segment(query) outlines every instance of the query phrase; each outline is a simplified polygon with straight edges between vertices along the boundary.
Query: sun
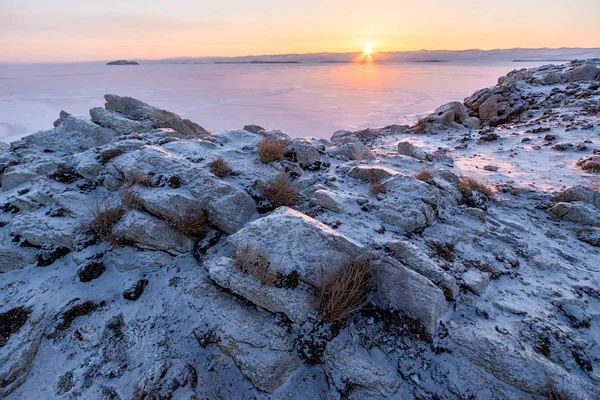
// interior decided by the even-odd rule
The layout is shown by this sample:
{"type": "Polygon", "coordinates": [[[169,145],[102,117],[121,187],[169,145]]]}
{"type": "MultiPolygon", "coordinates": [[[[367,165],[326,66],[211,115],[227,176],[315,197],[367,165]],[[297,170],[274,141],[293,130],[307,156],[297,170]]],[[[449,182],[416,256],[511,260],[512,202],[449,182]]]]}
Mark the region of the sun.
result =
{"type": "Polygon", "coordinates": [[[373,51],[372,45],[369,43],[367,43],[364,48],[364,54],[369,55],[371,55],[373,51]]]}

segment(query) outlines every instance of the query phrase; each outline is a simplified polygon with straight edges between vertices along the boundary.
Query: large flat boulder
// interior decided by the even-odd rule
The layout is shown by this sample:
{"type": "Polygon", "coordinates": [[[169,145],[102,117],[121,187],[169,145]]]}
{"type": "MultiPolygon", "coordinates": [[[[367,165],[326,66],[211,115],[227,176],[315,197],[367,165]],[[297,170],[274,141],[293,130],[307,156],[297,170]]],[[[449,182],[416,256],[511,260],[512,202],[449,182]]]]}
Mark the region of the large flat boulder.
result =
{"type": "Polygon", "coordinates": [[[444,270],[433,260],[428,256],[426,250],[419,247],[405,240],[392,240],[380,243],[389,255],[409,268],[417,272],[425,277],[441,288],[448,299],[454,300],[458,296],[459,290],[458,286],[454,277],[444,270]]]}
{"type": "Polygon", "coordinates": [[[443,291],[426,278],[389,257],[385,257],[378,262],[374,271],[375,289],[374,296],[379,306],[385,309],[402,311],[410,317],[421,322],[425,330],[432,338],[435,334],[438,322],[442,315],[447,311],[448,307],[443,291]]]}
{"type": "Polygon", "coordinates": [[[418,121],[417,126],[417,131],[422,132],[427,132],[448,129],[478,129],[480,124],[479,119],[468,115],[463,104],[455,101],[443,105],[439,107],[430,115],[418,121]]]}
{"type": "Polygon", "coordinates": [[[229,238],[229,242],[235,249],[240,249],[248,245],[261,250],[269,259],[275,272],[287,274],[295,270],[299,273],[301,281],[317,286],[321,285],[325,276],[342,271],[348,261],[359,256],[363,249],[356,243],[313,218],[287,207],[281,207],[269,215],[254,221],[250,223],[229,238]]]}
{"type": "Polygon", "coordinates": [[[153,127],[158,128],[171,128],[186,137],[198,134],[208,134],[206,130],[194,122],[181,118],[178,114],[151,106],[139,100],[130,97],[108,94],[104,96],[106,101],[105,108],[110,111],[116,111],[134,120],[149,120],[153,122],[153,127]]]}
{"type": "Polygon", "coordinates": [[[124,115],[117,112],[98,107],[90,109],[90,115],[93,122],[103,127],[111,129],[122,135],[126,135],[133,132],[142,133],[148,132],[153,129],[151,120],[141,121],[133,120],[124,116],[124,115]]]}
{"type": "Polygon", "coordinates": [[[387,192],[384,200],[374,204],[375,212],[376,216],[382,221],[391,225],[402,228],[408,232],[413,232],[426,227],[432,225],[436,218],[439,205],[440,195],[439,190],[425,183],[407,175],[399,173],[392,178],[382,182],[386,185],[387,192]]]}
{"type": "Polygon", "coordinates": [[[194,240],[190,238],[182,236],[169,226],[167,222],[145,213],[135,210],[129,210],[123,217],[113,228],[113,233],[117,236],[142,248],[154,250],[161,250],[174,254],[192,252],[194,245],[194,240]]]}
{"type": "Polygon", "coordinates": [[[226,257],[221,257],[204,262],[208,270],[210,278],[217,284],[245,298],[255,304],[272,312],[285,314],[291,321],[302,324],[307,320],[309,313],[313,310],[310,293],[303,287],[299,287],[295,289],[278,288],[270,285],[263,284],[255,277],[239,270],[234,267],[231,259],[226,257]]]}
{"type": "Polygon", "coordinates": [[[26,137],[12,144],[13,148],[23,149],[21,148],[44,150],[48,149],[62,155],[74,154],[112,142],[116,136],[115,132],[97,125],[89,120],[83,118],[71,116],[68,116],[59,123],[57,127],[51,130],[39,132],[26,137]]]}

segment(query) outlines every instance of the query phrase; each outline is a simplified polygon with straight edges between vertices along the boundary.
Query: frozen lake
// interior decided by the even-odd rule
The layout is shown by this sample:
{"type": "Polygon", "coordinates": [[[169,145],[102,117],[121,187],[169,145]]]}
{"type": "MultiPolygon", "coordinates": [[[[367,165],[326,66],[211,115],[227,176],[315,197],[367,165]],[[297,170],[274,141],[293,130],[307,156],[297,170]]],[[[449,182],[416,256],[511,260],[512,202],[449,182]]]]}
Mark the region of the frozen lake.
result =
{"type": "Polygon", "coordinates": [[[416,122],[417,117],[449,101],[462,100],[478,89],[494,85],[499,77],[513,69],[536,66],[544,63],[511,63],[462,64],[446,63],[346,64],[170,64],[151,64],[136,66],[108,66],[101,64],[30,65],[0,65],[0,141],[9,142],[36,131],[49,129],[61,110],[89,117],[88,109],[104,104],[103,94],[110,93],[134,97],[156,106],[173,111],[200,124],[210,131],[240,128],[247,124],[257,124],[266,128],[281,129],[293,136],[329,137],[338,129],[355,129],[416,122]]]}

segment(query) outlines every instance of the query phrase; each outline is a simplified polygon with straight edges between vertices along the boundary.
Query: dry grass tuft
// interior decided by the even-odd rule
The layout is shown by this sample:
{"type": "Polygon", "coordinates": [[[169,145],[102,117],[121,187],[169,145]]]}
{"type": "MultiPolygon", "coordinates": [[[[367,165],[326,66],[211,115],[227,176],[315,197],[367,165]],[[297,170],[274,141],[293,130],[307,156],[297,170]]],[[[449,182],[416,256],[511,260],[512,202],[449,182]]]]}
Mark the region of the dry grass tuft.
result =
{"type": "Polygon", "coordinates": [[[211,172],[216,176],[220,178],[222,178],[230,174],[231,174],[232,171],[228,164],[223,158],[224,157],[219,156],[218,158],[208,164],[209,167],[211,172]]]}
{"type": "Polygon", "coordinates": [[[415,178],[423,182],[428,183],[432,182],[434,177],[432,173],[427,169],[423,169],[415,175],[415,178]]]}
{"type": "Polygon", "coordinates": [[[120,188],[119,193],[122,203],[128,208],[134,210],[143,210],[144,208],[143,204],[133,193],[130,188],[120,188]]]}
{"type": "Polygon", "coordinates": [[[546,374],[547,382],[548,382],[547,387],[547,391],[546,396],[548,400],[568,400],[569,398],[568,396],[561,392],[556,388],[556,386],[552,380],[549,376],[547,372],[546,374]]]}
{"type": "Polygon", "coordinates": [[[92,218],[88,225],[89,230],[104,241],[117,245],[123,244],[123,240],[115,235],[113,232],[113,227],[123,216],[125,212],[123,205],[119,204],[113,204],[107,201],[105,202],[96,204],[96,205],[92,212],[92,218]]]}
{"type": "Polygon", "coordinates": [[[383,180],[381,171],[377,170],[370,170],[368,179],[369,183],[369,192],[372,196],[376,196],[381,193],[382,194],[387,193],[387,186],[381,181],[383,180]]]}
{"type": "Polygon", "coordinates": [[[242,272],[250,274],[259,280],[262,284],[267,285],[276,283],[280,279],[278,275],[270,273],[269,268],[270,262],[267,256],[259,249],[255,249],[248,244],[237,251],[233,257],[233,266],[242,272]]]}
{"type": "Polygon", "coordinates": [[[592,180],[587,183],[587,186],[592,189],[600,192],[600,180],[592,180]]]}
{"type": "Polygon", "coordinates": [[[371,289],[373,276],[374,264],[372,258],[363,258],[350,262],[344,270],[340,274],[331,276],[326,278],[322,286],[315,291],[315,302],[323,317],[326,321],[335,322],[342,320],[351,314],[363,308],[368,301],[367,294],[371,289]]]}
{"type": "Polygon", "coordinates": [[[281,174],[268,182],[260,186],[259,189],[264,198],[271,203],[274,207],[287,206],[291,206],[295,205],[299,202],[299,198],[297,189],[293,187],[285,174],[281,174]]]}
{"type": "Polygon", "coordinates": [[[109,161],[114,158],[124,153],[124,150],[121,148],[111,148],[109,149],[103,150],[99,155],[99,159],[100,163],[104,165],[109,161]]]}
{"type": "Polygon", "coordinates": [[[186,215],[182,217],[168,220],[169,225],[176,231],[182,235],[195,238],[202,238],[206,233],[209,223],[205,213],[203,212],[198,213],[186,215]]]}
{"type": "Polygon", "coordinates": [[[460,179],[458,187],[462,194],[466,197],[470,197],[473,191],[479,192],[491,199],[495,197],[493,189],[489,186],[479,181],[473,177],[463,176],[460,179]]]}
{"type": "Polygon", "coordinates": [[[152,176],[140,173],[141,172],[136,172],[133,176],[128,178],[126,181],[126,185],[130,187],[137,184],[137,185],[148,188],[153,186],[153,180],[152,176]]]}
{"type": "Polygon", "coordinates": [[[283,141],[273,138],[265,138],[260,141],[258,148],[258,155],[261,162],[266,164],[275,161],[282,160],[285,155],[285,144],[283,141]]]}

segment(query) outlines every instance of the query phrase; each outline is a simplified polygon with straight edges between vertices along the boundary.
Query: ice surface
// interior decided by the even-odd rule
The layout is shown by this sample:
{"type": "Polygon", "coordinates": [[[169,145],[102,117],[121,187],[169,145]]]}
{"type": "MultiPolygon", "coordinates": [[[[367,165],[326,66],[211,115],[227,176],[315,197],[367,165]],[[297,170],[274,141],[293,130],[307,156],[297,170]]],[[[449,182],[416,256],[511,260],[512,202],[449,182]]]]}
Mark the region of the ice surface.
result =
{"type": "Polygon", "coordinates": [[[341,129],[357,129],[415,122],[418,116],[434,109],[441,104],[455,100],[461,101],[477,89],[494,85],[498,77],[513,69],[541,65],[541,62],[495,62],[491,63],[405,63],[383,64],[301,64],[257,65],[251,64],[223,65],[207,64],[167,65],[153,64],[119,67],[96,64],[34,65],[0,65],[0,141],[9,142],[36,131],[50,129],[61,109],[77,115],[88,115],[89,109],[103,103],[103,94],[110,93],[134,97],[164,109],[172,110],[212,131],[240,128],[246,124],[257,124],[266,128],[281,129],[296,137],[312,136],[329,138],[334,131],[341,129]]]}

